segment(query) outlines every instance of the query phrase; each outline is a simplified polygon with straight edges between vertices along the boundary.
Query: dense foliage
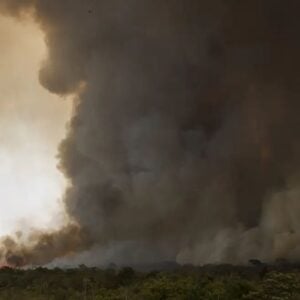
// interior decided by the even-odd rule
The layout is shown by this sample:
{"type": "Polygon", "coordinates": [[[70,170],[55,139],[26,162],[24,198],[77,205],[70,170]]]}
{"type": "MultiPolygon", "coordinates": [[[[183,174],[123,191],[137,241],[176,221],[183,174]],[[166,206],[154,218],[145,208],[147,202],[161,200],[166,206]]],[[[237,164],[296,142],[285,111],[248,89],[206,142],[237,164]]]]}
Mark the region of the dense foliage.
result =
{"type": "Polygon", "coordinates": [[[279,269],[265,266],[241,267],[234,267],[227,265],[221,266],[209,266],[198,268],[187,266],[165,271],[138,272],[128,267],[119,269],[111,268],[104,270],[82,266],[75,269],[50,269],[40,268],[25,270],[6,268],[0,269],[0,299],[19,300],[25,299],[36,300],[61,300],[65,299],[102,300],[192,300],[200,299],[211,300],[300,300],[300,273],[298,268],[279,269]]]}

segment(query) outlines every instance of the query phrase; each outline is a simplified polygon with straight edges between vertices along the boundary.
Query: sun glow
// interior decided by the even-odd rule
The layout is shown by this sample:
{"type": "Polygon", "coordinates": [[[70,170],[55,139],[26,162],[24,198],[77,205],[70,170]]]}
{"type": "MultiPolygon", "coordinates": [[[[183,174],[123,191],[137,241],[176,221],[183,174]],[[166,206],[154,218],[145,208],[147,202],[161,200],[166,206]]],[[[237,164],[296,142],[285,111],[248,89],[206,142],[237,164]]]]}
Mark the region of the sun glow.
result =
{"type": "Polygon", "coordinates": [[[65,134],[65,125],[70,115],[71,109],[70,101],[60,99],[56,96],[51,94],[40,85],[38,78],[40,65],[46,54],[46,47],[42,33],[33,21],[28,20],[20,22],[0,15],[0,235],[6,234],[21,229],[33,227],[44,228],[53,226],[59,223],[62,215],[61,197],[66,185],[64,178],[56,168],[57,162],[56,158],[58,145],[65,134]]]}

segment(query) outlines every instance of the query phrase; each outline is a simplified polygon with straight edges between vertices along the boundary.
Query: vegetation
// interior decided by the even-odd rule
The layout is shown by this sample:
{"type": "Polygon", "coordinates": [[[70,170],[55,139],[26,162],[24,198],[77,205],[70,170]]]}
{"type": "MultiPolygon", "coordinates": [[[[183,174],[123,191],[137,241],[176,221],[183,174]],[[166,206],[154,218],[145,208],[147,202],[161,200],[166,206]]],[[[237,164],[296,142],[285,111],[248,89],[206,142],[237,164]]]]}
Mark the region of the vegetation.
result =
{"type": "Polygon", "coordinates": [[[39,268],[26,270],[14,269],[7,267],[0,269],[0,299],[19,300],[25,299],[36,300],[62,300],[66,299],[99,300],[192,300],[200,299],[211,300],[300,300],[300,275],[299,268],[290,266],[283,268],[258,265],[247,267],[235,267],[228,265],[216,266],[194,267],[188,266],[178,267],[172,270],[164,271],[138,272],[128,267],[119,269],[111,268],[104,270],[82,266],[75,269],[51,269],[39,268]]]}

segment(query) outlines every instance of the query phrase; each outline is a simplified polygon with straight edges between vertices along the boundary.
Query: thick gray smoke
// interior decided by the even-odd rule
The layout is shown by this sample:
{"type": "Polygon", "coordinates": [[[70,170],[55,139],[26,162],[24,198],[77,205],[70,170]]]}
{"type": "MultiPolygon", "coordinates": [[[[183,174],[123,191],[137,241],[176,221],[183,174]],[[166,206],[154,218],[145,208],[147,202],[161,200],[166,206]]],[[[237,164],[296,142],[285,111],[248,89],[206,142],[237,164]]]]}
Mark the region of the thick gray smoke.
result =
{"type": "Polygon", "coordinates": [[[61,95],[75,93],[74,112],[67,137],[60,146],[60,167],[71,183],[65,195],[65,207],[72,224],[58,232],[38,234],[30,245],[8,239],[3,243],[2,254],[11,260],[35,264],[49,263],[55,258],[86,251],[80,256],[95,263],[105,260],[133,263],[175,259],[181,263],[233,262],[242,263],[251,258],[270,260],[283,257],[296,260],[300,258],[300,142],[300,75],[299,0],[223,0],[40,0],[0,0],[2,12],[21,17],[25,10],[30,11],[45,33],[50,56],[40,70],[40,82],[50,91],[61,95]]]}

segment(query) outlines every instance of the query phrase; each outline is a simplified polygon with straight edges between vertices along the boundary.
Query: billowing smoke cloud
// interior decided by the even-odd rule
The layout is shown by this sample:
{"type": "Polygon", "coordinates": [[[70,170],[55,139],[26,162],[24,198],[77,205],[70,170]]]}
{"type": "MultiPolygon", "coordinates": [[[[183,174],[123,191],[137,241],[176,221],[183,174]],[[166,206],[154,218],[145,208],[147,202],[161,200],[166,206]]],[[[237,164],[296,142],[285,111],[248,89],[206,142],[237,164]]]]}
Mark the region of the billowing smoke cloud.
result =
{"type": "Polygon", "coordinates": [[[50,56],[40,70],[40,81],[44,87],[57,94],[77,93],[74,103],[74,115],[70,123],[68,136],[61,144],[59,151],[61,169],[69,180],[70,186],[65,195],[65,207],[71,223],[59,232],[37,234],[30,245],[8,239],[2,246],[3,255],[12,260],[23,259],[26,263],[41,264],[50,262],[55,258],[86,251],[85,259],[102,260],[104,253],[112,253],[111,260],[135,263],[167,259],[185,263],[229,262],[242,263],[251,258],[270,260],[282,257],[293,259],[300,259],[300,187],[299,166],[300,136],[299,68],[300,38],[299,0],[262,0],[230,1],[168,0],[64,0],[0,0],[2,11],[20,17],[26,10],[31,12],[45,33],[50,56]]]}

